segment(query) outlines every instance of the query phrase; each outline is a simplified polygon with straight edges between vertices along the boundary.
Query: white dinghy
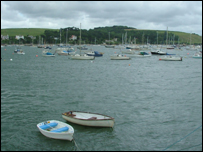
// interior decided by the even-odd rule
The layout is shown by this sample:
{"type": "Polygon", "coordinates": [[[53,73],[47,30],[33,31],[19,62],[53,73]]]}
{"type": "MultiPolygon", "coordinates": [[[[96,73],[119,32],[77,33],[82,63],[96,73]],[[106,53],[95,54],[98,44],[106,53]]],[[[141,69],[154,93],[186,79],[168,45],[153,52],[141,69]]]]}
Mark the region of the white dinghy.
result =
{"type": "Polygon", "coordinates": [[[55,139],[69,140],[70,142],[73,138],[74,130],[72,126],[66,123],[60,121],[54,120],[50,120],[48,121],[42,122],[37,124],[37,126],[39,130],[44,136],[55,139]]]}
{"type": "Polygon", "coordinates": [[[70,112],[66,112],[62,113],[62,117],[66,120],[73,123],[86,126],[97,127],[113,127],[114,125],[114,118],[111,117],[106,115],[95,113],[88,112],[76,111],[68,111],[70,112]]]}

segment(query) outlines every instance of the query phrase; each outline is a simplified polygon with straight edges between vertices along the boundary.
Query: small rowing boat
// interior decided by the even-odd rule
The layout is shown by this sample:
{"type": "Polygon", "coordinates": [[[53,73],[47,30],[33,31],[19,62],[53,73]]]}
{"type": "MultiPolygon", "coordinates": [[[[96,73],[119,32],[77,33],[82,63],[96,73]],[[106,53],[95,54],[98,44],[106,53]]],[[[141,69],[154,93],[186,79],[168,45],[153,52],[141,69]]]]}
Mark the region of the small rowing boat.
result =
{"type": "Polygon", "coordinates": [[[39,130],[44,136],[55,139],[69,140],[70,142],[73,138],[74,130],[72,126],[66,123],[60,121],[54,120],[50,120],[48,121],[42,122],[37,124],[37,126],[39,130]]]}
{"type": "Polygon", "coordinates": [[[106,115],[95,113],[88,112],[76,111],[68,111],[70,112],[66,112],[62,113],[62,117],[66,120],[73,123],[86,126],[97,127],[113,127],[114,125],[114,118],[111,117],[106,115]]]}

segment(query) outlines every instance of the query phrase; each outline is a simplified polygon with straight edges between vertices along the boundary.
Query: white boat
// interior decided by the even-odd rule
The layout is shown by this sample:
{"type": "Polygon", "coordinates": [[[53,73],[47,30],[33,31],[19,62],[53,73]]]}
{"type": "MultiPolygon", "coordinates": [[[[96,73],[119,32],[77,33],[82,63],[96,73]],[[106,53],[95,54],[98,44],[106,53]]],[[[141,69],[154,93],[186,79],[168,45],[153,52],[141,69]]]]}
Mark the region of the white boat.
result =
{"type": "Polygon", "coordinates": [[[61,50],[62,51],[58,51],[57,54],[60,55],[64,55],[65,56],[70,55],[74,55],[75,53],[75,51],[71,51],[61,50]]]}
{"type": "Polygon", "coordinates": [[[116,55],[110,56],[111,60],[129,60],[131,58],[126,56],[126,55],[114,54],[116,55]]]}
{"type": "Polygon", "coordinates": [[[140,51],[139,54],[134,54],[128,56],[130,57],[151,57],[151,53],[148,53],[144,51],[140,51]]]}
{"type": "Polygon", "coordinates": [[[151,51],[151,54],[162,55],[166,55],[167,53],[160,50],[154,50],[156,51],[151,51]]]}
{"type": "Polygon", "coordinates": [[[109,45],[105,45],[106,48],[115,48],[115,45],[110,45],[110,31],[109,33],[109,45]]]}
{"type": "Polygon", "coordinates": [[[42,51],[42,56],[51,57],[55,57],[55,53],[52,53],[50,52],[46,49],[42,51]]]}
{"type": "Polygon", "coordinates": [[[159,59],[159,60],[164,61],[182,61],[182,57],[169,56],[165,56],[160,58],[159,59]]]}
{"type": "Polygon", "coordinates": [[[97,127],[113,127],[114,125],[114,118],[106,115],[95,113],[88,112],[76,111],[68,111],[70,112],[66,112],[62,113],[62,118],[63,118],[68,121],[73,123],[86,126],[97,127]]]}
{"type": "Polygon", "coordinates": [[[22,48],[21,47],[17,47],[14,51],[14,53],[16,53],[22,51],[22,48]]]}
{"type": "Polygon", "coordinates": [[[124,54],[135,54],[135,51],[130,50],[132,49],[127,49],[124,51],[120,51],[124,54]]]}
{"type": "Polygon", "coordinates": [[[105,45],[106,48],[115,48],[115,45],[105,45]]]}
{"type": "Polygon", "coordinates": [[[50,120],[48,121],[42,122],[37,124],[37,126],[39,130],[44,136],[55,139],[69,140],[70,142],[73,139],[74,129],[72,126],[66,123],[60,121],[54,120],[50,120]]]}
{"type": "Polygon", "coordinates": [[[71,54],[70,59],[75,60],[94,60],[95,58],[95,56],[89,56],[86,54],[80,55],[82,54],[74,54],[76,55],[72,55],[71,54]]]}
{"type": "Polygon", "coordinates": [[[22,51],[17,51],[17,55],[18,54],[24,55],[25,53],[21,50],[22,51]]]}
{"type": "Polygon", "coordinates": [[[84,54],[87,54],[88,56],[92,56],[99,57],[103,56],[103,53],[96,51],[89,51],[84,54]]]}
{"type": "Polygon", "coordinates": [[[199,53],[196,53],[191,57],[195,58],[202,59],[202,52],[197,52],[199,53]]]}

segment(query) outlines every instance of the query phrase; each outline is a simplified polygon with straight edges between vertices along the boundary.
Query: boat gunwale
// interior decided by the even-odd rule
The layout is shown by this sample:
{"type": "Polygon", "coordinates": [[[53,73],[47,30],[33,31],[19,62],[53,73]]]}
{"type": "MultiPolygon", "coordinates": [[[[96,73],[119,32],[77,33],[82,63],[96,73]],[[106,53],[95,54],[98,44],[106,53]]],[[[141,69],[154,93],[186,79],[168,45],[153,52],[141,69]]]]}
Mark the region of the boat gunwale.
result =
{"type": "MultiPolygon", "coordinates": [[[[69,135],[74,134],[74,128],[70,125],[64,122],[53,120],[48,120],[48,121],[52,122],[50,121],[57,122],[58,123],[57,127],[59,124],[59,123],[63,124],[68,127],[69,127],[69,130],[64,132],[51,132],[45,129],[41,129],[40,126],[42,125],[39,125],[45,122],[41,122],[37,124],[37,127],[40,131],[49,133],[54,134],[60,134],[58,135],[63,134],[71,134],[69,135]],[[70,131],[71,129],[71,133],[70,131]]],[[[51,127],[55,129],[57,128],[53,127],[51,127]]]]}
{"type": "Polygon", "coordinates": [[[102,114],[89,112],[77,111],[70,111],[62,113],[62,115],[70,118],[75,119],[87,121],[100,121],[113,120],[114,122],[114,118],[110,116],[102,114]],[[77,112],[90,114],[94,114],[102,116],[109,117],[106,119],[86,119],[74,117],[70,115],[65,115],[65,113],[69,113],[70,112],[77,112]]]}

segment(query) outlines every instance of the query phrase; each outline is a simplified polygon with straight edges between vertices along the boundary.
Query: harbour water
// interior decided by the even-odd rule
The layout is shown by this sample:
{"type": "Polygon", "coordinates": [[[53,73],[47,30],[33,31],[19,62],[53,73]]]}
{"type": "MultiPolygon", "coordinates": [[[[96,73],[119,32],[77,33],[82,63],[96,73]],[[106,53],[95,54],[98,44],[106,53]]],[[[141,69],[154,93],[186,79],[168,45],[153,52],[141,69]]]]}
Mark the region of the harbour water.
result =
{"type": "Polygon", "coordinates": [[[71,60],[66,56],[42,57],[42,49],[35,47],[21,46],[26,55],[19,55],[14,52],[15,46],[1,47],[1,151],[36,151],[40,150],[45,151],[117,151],[176,151],[180,150],[189,151],[202,151],[202,59],[195,59],[191,57],[196,51],[190,50],[168,50],[168,53],[174,53],[183,57],[183,61],[159,61],[159,56],[154,55],[150,57],[142,58],[133,58],[130,60],[110,60],[110,56],[121,51],[118,49],[106,48],[103,46],[88,46],[88,48],[104,53],[103,57],[98,57],[93,60],[71,60]],[[46,137],[40,133],[36,125],[40,122],[50,120],[57,120],[66,122],[62,117],[61,114],[70,110],[95,112],[111,116],[115,118],[115,124],[113,128],[97,128],[81,126],[67,122],[74,127],[74,141],[68,141],[52,139],[46,137]]]}

